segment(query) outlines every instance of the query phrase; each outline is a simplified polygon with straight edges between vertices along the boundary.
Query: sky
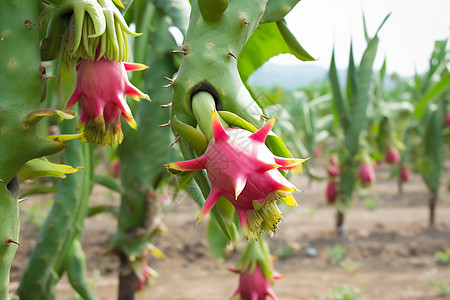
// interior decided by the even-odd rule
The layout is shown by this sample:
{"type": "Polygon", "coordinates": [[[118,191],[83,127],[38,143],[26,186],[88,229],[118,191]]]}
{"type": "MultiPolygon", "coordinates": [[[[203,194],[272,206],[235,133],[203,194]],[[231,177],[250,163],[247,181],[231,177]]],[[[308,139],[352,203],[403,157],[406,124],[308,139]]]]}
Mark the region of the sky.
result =
{"type": "Polygon", "coordinates": [[[271,62],[279,64],[309,64],[321,66],[325,68],[329,67],[332,50],[335,45],[336,61],[338,68],[346,68],[348,64],[349,46],[352,38],[356,62],[358,63],[366,46],[363,29],[362,12],[364,12],[370,37],[374,34],[386,15],[391,12],[392,14],[379,33],[380,42],[374,68],[380,69],[385,56],[387,61],[387,69],[389,73],[395,72],[403,76],[410,76],[414,74],[416,69],[420,74],[428,69],[428,62],[434,46],[434,40],[449,38],[450,30],[450,0],[307,0],[303,0],[285,17],[288,25],[303,47],[318,60],[314,62],[300,62],[290,55],[280,55],[271,59],[271,62]]]}

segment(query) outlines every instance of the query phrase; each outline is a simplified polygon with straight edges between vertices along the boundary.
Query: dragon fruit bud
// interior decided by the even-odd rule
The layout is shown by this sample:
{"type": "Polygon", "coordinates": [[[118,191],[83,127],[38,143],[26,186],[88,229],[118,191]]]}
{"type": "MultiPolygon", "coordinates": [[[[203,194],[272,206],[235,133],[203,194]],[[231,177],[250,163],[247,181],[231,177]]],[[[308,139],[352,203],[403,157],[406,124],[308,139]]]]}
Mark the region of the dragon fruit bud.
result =
{"type": "Polygon", "coordinates": [[[400,172],[400,178],[402,182],[406,182],[409,181],[410,175],[410,171],[408,167],[404,166],[404,168],[403,166],[400,172]]]}
{"type": "Polygon", "coordinates": [[[275,200],[281,199],[291,206],[298,206],[291,194],[297,189],[276,169],[285,170],[290,170],[300,166],[304,159],[285,158],[274,156],[264,143],[265,139],[273,126],[275,119],[271,119],[260,129],[254,133],[238,128],[230,128],[224,129],[219,120],[218,114],[214,111],[212,115],[212,122],[213,136],[204,154],[196,159],[168,164],[167,166],[170,171],[192,171],[206,168],[211,185],[211,191],[199,214],[197,224],[205,217],[221,196],[225,197],[235,208],[240,220],[244,235],[248,239],[257,239],[264,232],[272,234],[278,229],[277,224],[283,218],[275,200]]]}
{"type": "Polygon", "coordinates": [[[360,180],[362,186],[365,187],[369,187],[375,180],[375,175],[374,168],[373,164],[372,164],[368,162],[361,162],[359,170],[357,176],[360,180]]]}
{"type": "Polygon", "coordinates": [[[330,177],[334,177],[338,176],[339,172],[339,167],[336,165],[333,165],[329,166],[327,170],[328,174],[330,177]]]}
{"type": "Polygon", "coordinates": [[[145,69],[146,65],[118,62],[101,58],[102,59],[92,61],[82,60],[77,67],[77,78],[76,87],[66,106],[67,110],[71,108],[79,101],[81,106],[81,115],[76,129],[84,133],[84,138],[90,143],[99,144],[105,146],[115,145],[121,143],[123,139],[123,134],[121,128],[120,118],[122,115],[132,128],[136,129],[136,123],[132,116],[131,111],[126,102],[126,94],[138,102],[140,97],[149,100],[149,96],[143,93],[131,84],[128,80],[126,71],[133,71],[145,69]]]}
{"type": "Polygon", "coordinates": [[[329,205],[331,205],[335,203],[336,202],[337,194],[339,186],[338,182],[333,181],[329,181],[326,187],[326,203],[329,205]]]}
{"type": "Polygon", "coordinates": [[[230,271],[240,274],[239,286],[232,296],[232,299],[253,300],[257,300],[266,299],[267,296],[274,300],[277,300],[278,298],[273,291],[271,287],[272,281],[268,278],[266,278],[263,272],[257,263],[253,271],[251,267],[244,271],[229,268],[230,271]]]}
{"type": "Polygon", "coordinates": [[[395,164],[399,162],[400,160],[400,156],[398,150],[394,148],[388,148],[386,152],[384,157],[385,161],[389,164],[395,164]]]}

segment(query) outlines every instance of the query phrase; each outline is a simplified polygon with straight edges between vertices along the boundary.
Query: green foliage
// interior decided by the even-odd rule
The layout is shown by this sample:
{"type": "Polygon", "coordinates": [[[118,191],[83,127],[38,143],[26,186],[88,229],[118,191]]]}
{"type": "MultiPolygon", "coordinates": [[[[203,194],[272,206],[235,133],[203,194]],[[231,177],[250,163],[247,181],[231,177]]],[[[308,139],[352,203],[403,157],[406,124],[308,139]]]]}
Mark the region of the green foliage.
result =
{"type": "Polygon", "coordinates": [[[259,29],[255,31],[243,49],[238,59],[238,69],[243,82],[246,82],[250,75],[272,57],[284,53],[289,53],[294,54],[299,60],[314,60],[301,46],[289,30],[285,21],[283,20],[276,23],[265,23],[259,25],[259,29]]]}
{"type": "Polygon", "coordinates": [[[341,285],[343,286],[334,287],[331,292],[331,294],[329,297],[319,296],[314,299],[319,300],[362,300],[362,298],[360,295],[363,290],[364,290],[364,286],[362,287],[357,287],[353,288],[347,285],[341,285]]]}
{"type": "Polygon", "coordinates": [[[352,197],[356,181],[355,180],[358,165],[357,158],[357,153],[362,150],[361,135],[367,126],[368,118],[368,111],[372,104],[374,98],[372,93],[373,81],[373,74],[372,70],[377,51],[379,40],[377,34],[389,16],[388,14],[379,27],[373,38],[367,38],[367,45],[360,62],[359,66],[356,66],[353,56],[353,48],[350,44],[350,54],[347,78],[346,92],[345,96],[341,89],[336,67],[334,49],[331,61],[329,76],[331,82],[333,94],[333,111],[336,121],[341,127],[344,141],[339,151],[340,169],[340,187],[338,193],[337,207],[341,212],[345,212],[352,204],[352,197]]]}
{"type": "Polygon", "coordinates": [[[351,275],[359,268],[364,264],[360,261],[354,262],[344,261],[340,261],[339,264],[340,267],[347,271],[348,274],[351,275]]]}
{"type": "Polygon", "coordinates": [[[334,246],[330,246],[326,247],[327,252],[330,254],[331,258],[331,262],[335,264],[341,262],[339,261],[343,260],[348,251],[349,250],[345,247],[341,245],[336,245],[334,246]]]}
{"type": "Polygon", "coordinates": [[[363,200],[363,204],[366,209],[371,210],[375,210],[379,205],[380,204],[378,199],[375,197],[365,197],[363,200]]]}
{"type": "Polygon", "coordinates": [[[443,279],[439,280],[430,281],[429,283],[432,287],[436,289],[439,294],[440,295],[445,296],[450,295],[450,284],[447,280],[443,279]]]}
{"type": "Polygon", "coordinates": [[[434,254],[435,257],[438,262],[444,264],[449,264],[450,262],[450,251],[436,251],[434,254]]]}

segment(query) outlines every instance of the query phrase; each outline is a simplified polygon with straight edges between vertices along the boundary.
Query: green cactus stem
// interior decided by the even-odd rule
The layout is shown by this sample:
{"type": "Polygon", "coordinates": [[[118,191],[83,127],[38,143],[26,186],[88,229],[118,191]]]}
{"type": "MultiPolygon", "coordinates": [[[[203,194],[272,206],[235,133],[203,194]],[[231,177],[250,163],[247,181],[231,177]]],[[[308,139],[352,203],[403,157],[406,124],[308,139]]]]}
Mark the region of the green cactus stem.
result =
{"type": "MultiPolygon", "coordinates": [[[[361,146],[360,136],[366,126],[367,120],[367,110],[371,103],[372,99],[371,93],[373,65],[377,51],[379,40],[377,32],[372,39],[368,39],[367,47],[361,59],[360,65],[357,68],[354,63],[352,45],[350,48],[350,55],[348,72],[347,93],[347,98],[342,94],[338,78],[334,55],[334,51],[332,56],[329,75],[332,84],[334,113],[336,118],[341,126],[344,135],[344,139],[339,159],[340,165],[339,189],[337,199],[338,212],[337,210],[336,229],[339,234],[344,233],[344,213],[352,206],[352,197],[356,182],[356,177],[358,165],[357,156],[361,146]]],[[[390,15],[387,15],[379,27],[378,31],[383,25],[390,15]]]]}
{"type": "Polygon", "coordinates": [[[20,168],[30,159],[57,152],[64,148],[65,144],[41,138],[37,135],[36,124],[25,124],[24,119],[27,114],[38,109],[44,89],[44,77],[41,71],[41,62],[39,49],[40,41],[39,16],[40,11],[39,1],[32,1],[19,0],[3,2],[0,12],[0,72],[0,177],[2,181],[0,185],[0,201],[2,224],[0,231],[0,255],[1,259],[0,268],[0,300],[9,299],[9,277],[11,264],[13,260],[19,241],[19,220],[17,200],[19,187],[16,175],[20,168]]]}
{"type": "Polygon", "coordinates": [[[228,0],[199,0],[198,3],[199,8],[202,16],[205,21],[209,23],[213,23],[219,20],[227,8],[228,6],[228,0]]]}
{"type": "MultiPolygon", "coordinates": [[[[159,220],[160,200],[160,191],[167,182],[168,174],[162,166],[173,158],[175,154],[169,149],[173,139],[166,128],[160,128],[160,124],[166,123],[168,119],[168,111],[159,106],[169,104],[171,90],[163,87],[166,83],[164,76],[170,76],[176,72],[175,57],[169,52],[176,44],[168,29],[173,24],[165,11],[166,1],[149,1],[135,0],[129,12],[136,22],[136,29],[143,32],[143,36],[137,40],[134,55],[135,59],[150,66],[150,71],[135,75],[132,81],[135,86],[151,93],[153,102],[142,102],[134,106],[136,119],[139,127],[138,132],[124,127],[125,136],[123,142],[118,148],[121,170],[121,181],[123,190],[118,218],[118,228],[112,239],[111,248],[120,259],[119,280],[119,299],[133,299],[138,286],[138,281],[145,285],[142,265],[146,266],[149,250],[155,247],[151,244],[153,237],[162,231],[159,220]],[[145,30],[151,23],[155,31],[145,30]]],[[[189,11],[176,11],[170,10],[180,18],[183,14],[187,20],[189,11]]]]}
{"type": "MultiPolygon", "coordinates": [[[[97,299],[86,279],[85,258],[79,241],[83,230],[83,222],[88,210],[88,202],[92,187],[93,168],[91,159],[92,153],[92,146],[86,143],[80,144],[79,140],[73,140],[66,142],[70,145],[62,154],[62,161],[71,165],[84,168],[59,182],[50,213],[41,232],[36,246],[31,255],[27,268],[24,273],[17,293],[20,299],[50,300],[55,298],[55,286],[65,271],[68,275],[69,280],[76,291],[85,299],[97,299]]],[[[58,82],[58,97],[62,102],[69,97],[74,87],[76,75],[73,69],[64,64],[60,64],[58,82]]],[[[61,123],[61,133],[68,134],[75,132],[76,120],[66,120],[61,123]]]]}

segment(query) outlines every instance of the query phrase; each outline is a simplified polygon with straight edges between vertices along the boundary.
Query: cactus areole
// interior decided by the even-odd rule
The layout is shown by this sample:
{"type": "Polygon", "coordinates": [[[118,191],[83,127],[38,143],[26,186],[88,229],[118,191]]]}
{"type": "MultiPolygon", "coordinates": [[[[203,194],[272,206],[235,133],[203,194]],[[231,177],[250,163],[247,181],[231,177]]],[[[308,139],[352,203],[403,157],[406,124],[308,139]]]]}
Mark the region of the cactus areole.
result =
{"type": "Polygon", "coordinates": [[[275,200],[282,199],[291,206],[298,206],[291,194],[297,189],[276,169],[289,170],[296,168],[301,168],[302,159],[284,158],[274,156],[266,146],[264,142],[274,123],[275,119],[271,119],[260,129],[255,134],[239,128],[223,128],[215,111],[212,114],[212,127],[214,136],[211,140],[204,155],[191,160],[168,164],[168,169],[172,172],[206,169],[211,185],[211,191],[199,214],[197,223],[200,222],[223,195],[235,208],[240,220],[245,237],[249,239],[258,239],[262,232],[275,233],[277,229],[277,224],[282,218],[282,214],[276,204],[275,200]]]}
{"type": "Polygon", "coordinates": [[[123,116],[130,126],[135,129],[136,123],[126,102],[126,94],[137,101],[141,98],[149,99],[149,96],[141,92],[128,81],[126,71],[133,71],[145,69],[146,67],[140,64],[117,62],[102,58],[94,61],[82,60],[77,67],[77,80],[76,87],[66,106],[67,109],[73,107],[79,100],[81,105],[81,114],[77,128],[80,132],[84,132],[85,139],[90,143],[94,143],[106,146],[120,144],[123,139],[123,134],[121,129],[120,116],[123,116]]]}

